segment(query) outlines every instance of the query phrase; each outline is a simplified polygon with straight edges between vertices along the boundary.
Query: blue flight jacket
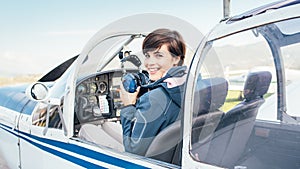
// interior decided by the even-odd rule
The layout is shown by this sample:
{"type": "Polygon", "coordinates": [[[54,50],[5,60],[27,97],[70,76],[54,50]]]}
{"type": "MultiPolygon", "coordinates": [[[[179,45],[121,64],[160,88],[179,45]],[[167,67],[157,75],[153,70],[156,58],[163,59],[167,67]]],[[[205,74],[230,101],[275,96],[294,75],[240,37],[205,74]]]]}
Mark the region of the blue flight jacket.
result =
{"type": "Polygon", "coordinates": [[[183,91],[183,85],[178,86],[170,88],[168,88],[166,82],[162,82],[155,88],[141,96],[137,101],[136,106],[132,105],[125,107],[121,110],[121,120],[123,131],[123,142],[126,152],[134,153],[140,155],[145,155],[148,148],[155,136],[161,131],[174,122],[179,119],[179,115],[181,108],[181,99],[183,91]]]}

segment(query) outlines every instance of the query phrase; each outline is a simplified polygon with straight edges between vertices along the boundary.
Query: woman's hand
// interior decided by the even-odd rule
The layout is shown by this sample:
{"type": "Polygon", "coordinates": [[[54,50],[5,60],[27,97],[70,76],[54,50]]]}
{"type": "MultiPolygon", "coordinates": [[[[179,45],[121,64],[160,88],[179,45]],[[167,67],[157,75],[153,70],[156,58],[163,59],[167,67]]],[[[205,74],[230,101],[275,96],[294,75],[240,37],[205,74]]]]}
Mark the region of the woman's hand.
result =
{"type": "Polygon", "coordinates": [[[137,87],[136,92],[132,93],[127,92],[124,88],[123,85],[119,85],[121,86],[120,89],[121,89],[120,92],[120,98],[123,103],[124,106],[131,105],[135,105],[139,91],[140,91],[140,87],[137,87]]]}

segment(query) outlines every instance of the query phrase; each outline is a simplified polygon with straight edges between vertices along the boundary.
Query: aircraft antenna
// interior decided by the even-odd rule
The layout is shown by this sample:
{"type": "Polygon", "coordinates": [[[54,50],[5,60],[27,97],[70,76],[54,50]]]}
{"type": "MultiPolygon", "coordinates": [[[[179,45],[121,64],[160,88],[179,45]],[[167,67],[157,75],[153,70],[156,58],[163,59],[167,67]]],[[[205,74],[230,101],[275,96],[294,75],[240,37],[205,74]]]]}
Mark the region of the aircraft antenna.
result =
{"type": "Polygon", "coordinates": [[[229,18],[230,16],[230,1],[232,0],[223,0],[223,12],[224,18],[229,18]]]}

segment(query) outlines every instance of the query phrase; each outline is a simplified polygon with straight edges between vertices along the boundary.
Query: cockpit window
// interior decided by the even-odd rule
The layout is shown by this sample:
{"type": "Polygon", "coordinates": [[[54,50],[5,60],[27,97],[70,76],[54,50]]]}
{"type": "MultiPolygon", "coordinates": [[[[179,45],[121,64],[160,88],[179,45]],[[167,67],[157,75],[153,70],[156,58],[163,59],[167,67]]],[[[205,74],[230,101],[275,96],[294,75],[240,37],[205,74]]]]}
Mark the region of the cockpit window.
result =
{"type": "Polygon", "coordinates": [[[195,160],[209,164],[227,168],[235,168],[239,166],[247,168],[272,168],[280,166],[279,168],[295,168],[298,164],[299,158],[294,160],[287,156],[293,153],[299,154],[297,143],[297,139],[292,138],[299,130],[299,115],[297,98],[300,90],[298,90],[300,74],[300,68],[298,56],[300,52],[299,44],[300,29],[299,18],[298,18],[264,25],[244,31],[213,41],[207,43],[203,51],[201,63],[199,70],[198,78],[195,82],[194,99],[191,139],[191,155],[195,160]]]}
{"type": "Polygon", "coordinates": [[[276,25],[280,30],[283,34],[288,35],[299,33],[299,29],[298,28],[300,27],[299,23],[300,25],[300,18],[294,18],[296,19],[285,21],[284,21],[276,23],[276,25]]]}
{"type": "Polygon", "coordinates": [[[137,36],[137,37],[131,40],[130,43],[125,43],[129,41],[128,40],[123,43],[123,45],[118,48],[115,49],[118,49],[113,51],[118,51],[120,52],[115,52],[111,54],[115,56],[113,58],[103,69],[103,71],[106,71],[116,69],[121,69],[122,67],[122,63],[126,65],[123,65],[123,67],[127,68],[136,69],[139,67],[131,62],[122,62],[122,58],[124,61],[125,57],[126,57],[130,55],[134,55],[138,57],[141,62],[141,69],[144,69],[144,63],[143,65],[144,56],[141,50],[142,48],[142,43],[144,39],[144,36],[137,36]]]}
{"type": "MultiPolygon", "coordinates": [[[[272,57],[272,53],[266,41],[261,35],[257,36],[257,31],[254,29],[242,32],[217,40],[207,43],[205,51],[199,73],[195,82],[195,87],[192,125],[191,142],[191,156],[198,161],[222,167],[234,168],[238,164],[238,160],[242,155],[246,149],[246,144],[251,134],[259,108],[263,103],[265,98],[276,93],[276,83],[271,83],[276,81],[275,67],[272,57]],[[265,89],[256,93],[260,87],[265,89]]],[[[268,114],[274,112],[264,112],[268,114]]]]}

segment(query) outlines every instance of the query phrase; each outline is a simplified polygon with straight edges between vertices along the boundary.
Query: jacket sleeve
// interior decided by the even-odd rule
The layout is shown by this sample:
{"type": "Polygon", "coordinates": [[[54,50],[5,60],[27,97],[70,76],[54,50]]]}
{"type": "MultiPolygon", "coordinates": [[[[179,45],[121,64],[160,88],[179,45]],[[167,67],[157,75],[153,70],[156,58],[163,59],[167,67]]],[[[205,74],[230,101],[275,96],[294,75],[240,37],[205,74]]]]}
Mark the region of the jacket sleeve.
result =
{"type": "Polygon", "coordinates": [[[123,142],[125,149],[125,151],[141,155],[145,155],[146,152],[153,139],[158,133],[161,130],[162,126],[165,126],[166,120],[164,113],[165,110],[170,101],[167,97],[162,90],[153,90],[140,97],[140,98],[137,102],[136,106],[130,106],[126,107],[121,110],[121,119],[123,131],[123,142]]]}

